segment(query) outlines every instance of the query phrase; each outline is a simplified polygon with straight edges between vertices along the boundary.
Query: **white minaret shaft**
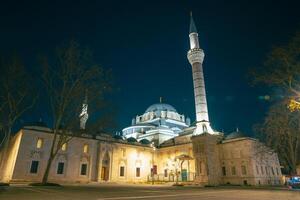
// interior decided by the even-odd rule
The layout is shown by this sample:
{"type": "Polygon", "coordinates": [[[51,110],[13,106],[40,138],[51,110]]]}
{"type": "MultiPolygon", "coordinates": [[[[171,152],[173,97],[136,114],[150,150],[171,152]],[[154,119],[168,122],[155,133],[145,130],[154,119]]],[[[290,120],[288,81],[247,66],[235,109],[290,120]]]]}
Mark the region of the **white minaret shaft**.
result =
{"type": "Polygon", "coordinates": [[[190,33],[189,32],[190,45],[190,49],[188,52],[188,60],[192,67],[193,79],[194,90],[195,104],[196,116],[197,126],[194,132],[195,136],[206,132],[207,133],[214,134],[214,132],[210,126],[208,114],[206,95],[204,78],[202,65],[204,58],[204,53],[202,49],[200,48],[199,43],[197,30],[191,14],[190,33]]]}

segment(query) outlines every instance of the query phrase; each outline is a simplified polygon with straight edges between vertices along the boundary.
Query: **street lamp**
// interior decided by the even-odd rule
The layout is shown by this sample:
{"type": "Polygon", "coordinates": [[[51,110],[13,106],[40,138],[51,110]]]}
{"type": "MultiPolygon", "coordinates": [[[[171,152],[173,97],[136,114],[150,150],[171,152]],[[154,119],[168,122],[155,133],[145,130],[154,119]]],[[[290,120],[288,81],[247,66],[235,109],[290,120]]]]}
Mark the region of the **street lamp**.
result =
{"type": "Polygon", "coordinates": [[[152,185],[154,185],[154,153],[156,149],[155,144],[154,146],[154,142],[152,142],[150,146],[151,146],[153,151],[152,152],[152,169],[151,173],[152,181],[152,185]]]}
{"type": "Polygon", "coordinates": [[[293,112],[297,110],[300,110],[300,102],[296,101],[295,99],[291,99],[289,103],[288,108],[289,108],[291,112],[293,112]]]}

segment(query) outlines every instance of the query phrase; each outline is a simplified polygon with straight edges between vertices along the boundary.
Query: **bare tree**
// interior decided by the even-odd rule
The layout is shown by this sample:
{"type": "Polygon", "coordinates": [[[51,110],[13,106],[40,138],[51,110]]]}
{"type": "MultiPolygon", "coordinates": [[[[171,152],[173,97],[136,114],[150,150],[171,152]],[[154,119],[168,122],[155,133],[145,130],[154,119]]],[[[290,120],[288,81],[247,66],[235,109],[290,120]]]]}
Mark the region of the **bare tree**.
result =
{"type": "Polygon", "coordinates": [[[51,165],[53,160],[64,144],[69,142],[73,137],[85,133],[96,132],[97,130],[95,124],[102,127],[102,130],[108,124],[94,123],[93,130],[89,128],[82,130],[79,129],[79,114],[82,108],[83,99],[88,95],[88,105],[93,109],[89,109],[89,113],[93,112],[97,115],[101,115],[105,107],[105,94],[112,90],[112,79],[111,72],[93,63],[90,52],[79,47],[78,43],[72,41],[68,44],[61,48],[57,49],[55,57],[52,62],[49,62],[47,58],[42,59],[43,73],[43,80],[46,86],[49,99],[49,105],[52,115],[53,127],[53,139],[51,147],[50,154],[42,181],[43,183],[47,182],[51,165]]]}
{"type": "Polygon", "coordinates": [[[261,139],[266,142],[266,144],[274,149],[278,154],[281,162],[289,173],[294,174],[296,173],[296,167],[298,163],[300,163],[300,112],[290,112],[286,107],[285,103],[277,103],[271,107],[264,121],[260,126],[258,130],[258,133],[261,139]]]}
{"type": "Polygon", "coordinates": [[[300,87],[300,32],[293,37],[287,45],[274,47],[268,56],[263,66],[252,71],[251,74],[253,77],[254,83],[261,83],[267,85],[273,90],[275,94],[274,96],[279,96],[282,98],[273,98],[273,103],[266,116],[263,123],[259,125],[257,131],[259,135],[267,145],[276,150],[278,153],[281,163],[284,165],[286,170],[291,173],[296,173],[296,165],[300,163],[299,153],[300,149],[299,147],[300,133],[300,87]]]}
{"type": "Polygon", "coordinates": [[[23,65],[20,60],[15,56],[8,61],[1,60],[0,65],[1,70],[0,79],[0,132],[2,136],[2,140],[0,142],[0,148],[1,152],[0,159],[0,172],[4,171],[3,166],[4,168],[6,158],[8,151],[10,141],[12,134],[12,130],[16,123],[25,112],[32,108],[36,101],[37,96],[30,84],[31,82],[31,78],[29,74],[25,69],[23,65]]]}
{"type": "Polygon", "coordinates": [[[287,45],[283,46],[274,47],[268,56],[264,64],[261,68],[253,70],[251,74],[254,78],[254,83],[262,83],[274,88],[281,92],[284,97],[288,100],[287,103],[289,103],[292,110],[296,110],[300,108],[299,104],[300,102],[300,40],[300,32],[298,32],[291,40],[287,45]]]}

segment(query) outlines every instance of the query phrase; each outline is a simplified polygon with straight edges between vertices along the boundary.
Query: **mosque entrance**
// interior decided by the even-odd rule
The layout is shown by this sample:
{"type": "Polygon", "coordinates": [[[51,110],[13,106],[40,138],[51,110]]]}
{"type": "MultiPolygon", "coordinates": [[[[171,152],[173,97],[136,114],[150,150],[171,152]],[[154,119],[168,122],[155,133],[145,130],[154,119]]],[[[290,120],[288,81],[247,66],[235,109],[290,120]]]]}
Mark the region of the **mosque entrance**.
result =
{"type": "Polygon", "coordinates": [[[101,180],[103,180],[107,181],[108,179],[107,167],[102,167],[101,172],[101,180]]]}
{"type": "Polygon", "coordinates": [[[106,152],[104,157],[102,161],[101,174],[101,180],[104,181],[108,181],[109,179],[109,174],[110,158],[108,152],[106,152]]]}
{"type": "MultiPolygon", "coordinates": [[[[148,175],[148,181],[163,182],[176,182],[176,184],[180,182],[180,183],[187,182],[193,182],[195,177],[195,173],[190,171],[190,161],[195,159],[191,157],[191,156],[183,154],[179,156],[176,156],[173,162],[174,166],[174,168],[169,171],[169,169],[165,168],[162,174],[155,174],[157,173],[152,174],[153,172],[151,167],[151,174],[148,175]]],[[[155,173],[156,171],[156,165],[154,169],[155,173]]]]}
{"type": "Polygon", "coordinates": [[[184,181],[188,181],[188,174],[187,169],[182,169],[181,172],[181,180],[184,181]]]}
{"type": "Polygon", "coordinates": [[[183,155],[177,156],[175,159],[180,163],[178,163],[180,166],[180,170],[179,175],[181,176],[176,179],[179,179],[175,182],[182,181],[180,182],[192,181],[193,179],[194,178],[189,176],[191,176],[190,169],[190,160],[192,160],[194,159],[190,156],[185,154],[181,154],[183,155]]]}

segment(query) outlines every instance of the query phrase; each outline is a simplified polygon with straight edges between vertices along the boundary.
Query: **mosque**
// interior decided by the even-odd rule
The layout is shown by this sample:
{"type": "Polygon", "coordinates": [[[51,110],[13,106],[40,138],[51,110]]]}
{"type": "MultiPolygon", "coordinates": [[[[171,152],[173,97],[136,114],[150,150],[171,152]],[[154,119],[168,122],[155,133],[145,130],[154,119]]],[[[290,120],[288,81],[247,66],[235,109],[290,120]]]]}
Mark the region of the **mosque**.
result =
{"type": "MultiPolygon", "coordinates": [[[[202,65],[204,58],[204,51],[200,48],[197,30],[194,21],[191,15],[189,36],[190,46],[187,55],[188,60],[191,65],[194,90],[196,122],[192,125],[190,119],[183,114],[178,113],[174,107],[161,101],[148,107],[143,114],[134,117],[130,126],[123,129],[121,135],[114,136],[103,134],[95,136],[83,135],[74,138],[62,146],[55,158],[50,169],[49,181],[58,182],[75,182],[79,183],[98,182],[137,182],[141,183],[152,182],[176,182],[203,185],[220,185],[224,184],[245,185],[276,185],[281,184],[281,168],[277,154],[256,139],[248,137],[238,130],[229,134],[225,137],[223,133],[213,130],[209,118],[207,106],[205,85],[202,65]]],[[[10,149],[5,169],[1,174],[2,180],[10,182],[41,181],[45,170],[53,138],[52,130],[42,125],[24,126],[14,137],[10,145],[10,149]]],[[[80,126],[84,129],[88,116],[88,108],[87,101],[85,101],[80,116],[81,121],[80,126]]]]}

